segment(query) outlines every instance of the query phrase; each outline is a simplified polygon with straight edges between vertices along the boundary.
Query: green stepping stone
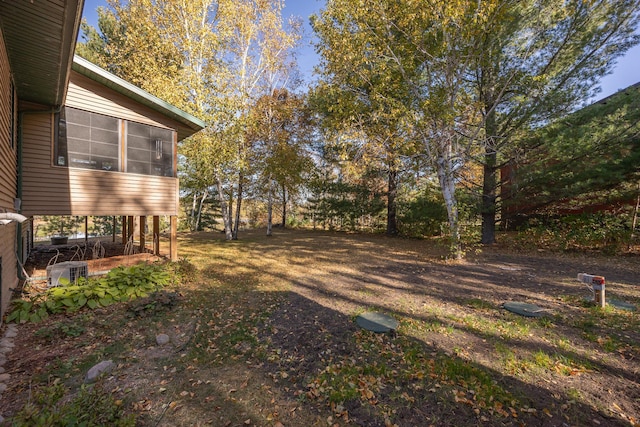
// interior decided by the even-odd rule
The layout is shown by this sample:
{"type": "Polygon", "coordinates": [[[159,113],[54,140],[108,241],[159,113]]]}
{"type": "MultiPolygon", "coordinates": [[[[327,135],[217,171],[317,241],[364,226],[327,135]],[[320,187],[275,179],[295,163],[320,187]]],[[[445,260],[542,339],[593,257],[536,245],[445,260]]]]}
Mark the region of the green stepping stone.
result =
{"type": "Polygon", "coordinates": [[[378,333],[386,333],[397,329],[399,322],[395,319],[385,314],[377,312],[366,312],[356,317],[356,322],[361,328],[378,333]]]}
{"type": "Polygon", "coordinates": [[[507,302],[502,305],[505,309],[514,313],[527,317],[541,317],[543,314],[544,309],[543,309],[536,305],[527,303],[519,302],[507,302]]]}

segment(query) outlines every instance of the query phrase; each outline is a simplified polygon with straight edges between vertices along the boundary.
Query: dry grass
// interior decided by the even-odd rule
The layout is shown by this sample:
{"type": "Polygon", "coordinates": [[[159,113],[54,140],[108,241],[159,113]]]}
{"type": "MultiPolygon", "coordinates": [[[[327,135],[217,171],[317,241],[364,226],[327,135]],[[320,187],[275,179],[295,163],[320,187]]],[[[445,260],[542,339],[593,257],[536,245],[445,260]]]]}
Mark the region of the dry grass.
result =
{"type": "Polygon", "coordinates": [[[639,305],[638,265],[610,258],[513,255],[497,249],[476,254],[461,262],[446,261],[442,247],[433,242],[354,234],[280,230],[269,239],[260,230],[242,234],[240,241],[226,243],[220,233],[187,234],[180,237],[179,287],[183,299],[176,307],[145,312],[137,318],[126,304],[94,313],[81,313],[70,319],[51,319],[48,324],[24,325],[15,352],[28,352],[30,356],[12,360],[11,411],[16,411],[28,396],[29,387],[59,381],[75,391],[87,366],[99,359],[112,358],[120,364],[113,376],[104,380],[104,386],[120,400],[127,413],[136,414],[139,425],[187,426],[202,425],[228,426],[425,425],[630,425],[640,418],[638,313],[611,309],[600,311],[583,302],[584,289],[572,279],[577,272],[590,271],[607,276],[609,294],[639,305]],[[395,335],[378,335],[357,329],[354,316],[372,308],[395,316],[402,324],[395,335]],[[511,299],[535,303],[548,310],[542,319],[527,319],[502,310],[500,304],[511,299]],[[173,341],[161,348],[153,342],[157,333],[167,333],[173,341]]]}

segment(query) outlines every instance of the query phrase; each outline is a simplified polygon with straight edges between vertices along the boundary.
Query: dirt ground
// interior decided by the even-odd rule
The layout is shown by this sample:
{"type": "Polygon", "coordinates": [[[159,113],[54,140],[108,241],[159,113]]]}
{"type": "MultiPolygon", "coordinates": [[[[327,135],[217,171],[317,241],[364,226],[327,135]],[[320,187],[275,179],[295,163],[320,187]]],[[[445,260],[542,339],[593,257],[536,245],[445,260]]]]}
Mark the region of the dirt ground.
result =
{"type": "MultiPolygon", "coordinates": [[[[359,235],[343,236],[330,233],[319,236],[304,235],[288,236],[288,256],[281,263],[281,273],[294,285],[288,301],[272,318],[273,327],[278,331],[271,339],[277,341],[276,346],[292,353],[305,353],[291,359],[304,361],[303,371],[313,371],[320,362],[319,351],[322,347],[317,329],[325,330],[341,344],[357,329],[352,320],[354,313],[373,309],[420,322],[444,321],[451,328],[449,333],[431,332],[420,337],[427,349],[461,357],[496,373],[500,381],[517,390],[529,400],[532,407],[544,408],[558,405],[571,419],[559,420],[552,417],[532,418],[526,425],[579,425],[583,423],[609,425],[636,423],[640,420],[640,365],[637,350],[640,343],[640,333],[637,329],[623,331],[630,346],[620,346],[613,352],[605,352],[598,344],[586,341],[573,325],[583,307],[582,299],[592,296],[586,287],[575,280],[578,273],[585,272],[606,276],[608,297],[637,304],[640,300],[640,265],[638,258],[608,258],[595,255],[531,254],[516,254],[503,247],[486,248],[460,262],[437,259],[428,242],[359,235]],[[549,374],[506,376],[491,347],[492,340],[503,339],[500,335],[488,337],[486,333],[465,323],[464,313],[473,311],[475,301],[482,301],[483,316],[494,321],[514,316],[500,308],[504,302],[513,301],[532,303],[544,309],[547,317],[553,319],[554,336],[572,343],[569,347],[555,348],[543,334],[504,340],[519,350],[542,349],[554,353],[566,352],[573,359],[587,358],[592,370],[559,377],[549,374]],[[570,399],[578,389],[584,405],[570,399]]],[[[432,402],[425,398],[423,407],[415,406],[404,414],[402,425],[424,425],[424,413],[434,415],[432,402]]],[[[457,409],[436,415],[443,425],[468,425],[455,413],[457,409]]],[[[349,412],[364,425],[379,425],[357,406],[349,412]]],[[[256,256],[269,256],[269,248],[263,248],[256,256]]],[[[599,333],[605,337],[609,332],[603,328],[599,333]]],[[[334,347],[340,353],[340,344],[334,347]]]]}
{"type": "MultiPolygon", "coordinates": [[[[227,243],[218,232],[182,235],[179,252],[208,280],[217,283],[241,283],[236,291],[227,290],[209,305],[183,305],[181,314],[167,324],[117,320],[127,309],[104,309],[92,316],[86,334],[54,343],[45,341],[35,333],[44,325],[22,325],[7,364],[11,379],[0,403],[6,408],[5,416],[23,405],[34,377],[53,364],[64,364],[72,353],[77,361],[100,345],[88,337],[92,336],[106,346],[127,340],[129,355],[120,357],[122,369],[110,379],[113,390],[136,389],[130,411],[140,415],[139,425],[253,425],[284,426],[331,425],[391,426],[456,425],[520,425],[543,426],[588,425],[637,425],[640,420],[640,330],[626,326],[638,324],[638,312],[609,309],[599,325],[597,312],[585,302],[591,292],[576,280],[577,273],[586,272],[605,276],[608,297],[640,306],[640,263],[638,257],[605,257],[595,254],[518,253],[502,245],[469,251],[464,261],[447,261],[434,241],[392,238],[383,236],[322,232],[278,230],[272,238],[265,238],[262,230],[243,233],[241,242],[227,243]],[[361,336],[354,319],[357,314],[371,310],[389,313],[401,322],[397,334],[377,337],[392,348],[400,338],[417,343],[429,360],[455,359],[487,375],[519,399],[521,406],[507,416],[493,417],[474,406],[472,395],[449,402],[439,391],[436,377],[393,381],[394,373],[387,376],[387,387],[378,385],[375,401],[350,398],[337,407],[314,397],[313,381],[330,367],[363,357],[357,343],[361,336]],[[252,336],[257,341],[241,340],[234,344],[243,366],[239,368],[228,360],[203,362],[201,355],[182,365],[177,362],[191,357],[190,346],[199,347],[200,337],[218,319],[226,319],[223,307],[266,307],[272,307],[252,336]],[[170,412],[166,409],[171,399],[158,398],[158,391],[174,383],[186,390],[187,384],[209,384],[206,397],[182,390],[170,412]],[[508,300],[536,304],[544,310],[544,320],[521,318],[501,308],[508,300]],[[529,371],[516,363],[542,353],[554,356],[554,368],[529,371]],[[170,330],[174,346],[165,351],[150,343],[150,329],[170,330]],[[120,321],[128,326],[117,337],[101,335],[101,330],[120,321]],[[407,395],[407,405],[400,404],[398,396],[407,395]],[[517,334],[507,328],[519,327],[517,334]]],[[[202,290],[195,283],[181,291],[185,299],[202,290]]]]}

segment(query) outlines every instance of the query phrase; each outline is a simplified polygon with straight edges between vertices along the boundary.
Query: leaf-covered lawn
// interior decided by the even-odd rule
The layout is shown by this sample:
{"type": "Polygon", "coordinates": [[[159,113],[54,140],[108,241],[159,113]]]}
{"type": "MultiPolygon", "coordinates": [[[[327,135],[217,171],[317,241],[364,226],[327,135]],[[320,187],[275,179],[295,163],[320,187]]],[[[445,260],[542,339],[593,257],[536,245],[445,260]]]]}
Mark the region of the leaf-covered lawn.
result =
{"type": "Polygon", "coordinates": [[[586,425],[635,425],[640,419],[639,314],[609,307],[600,311],[585,300],[586,288],[574,279],[579,271],[605,275],[608,295],[640,306],[638,260],[550,255],[514,255],[498,249],[486,250],[461,262],[447,262],[435,242],[338,233],[279,230],[269,239],[259,231],[243,233],[240,241],[225,242],[219,233],[182,235],[179,252],[184,259],[174,267],[181,273],[179,300],[132,302],[69,315],[54,315],[42,323],[22,325],[7,365],[11,388],[2,395],[5,416],[15,413],[29,398],[30,390],[61,383],[71,397],[77,391],[87,368],[100,360],[113,359],[118,368],[100,383],[125,414],[135,415],[138,425],[291,426],[361,425],[365,426],[586,425]],[[354,318],[368,309],[386,312],[401,322],[394,334],[377,334],[359,329],[354,318]],[[542,318],[524,318],[500,308],[506,300],[534,303],[546,310],[542,318]],[[156,334],[167,333],[172,341],[163,347],[154,342],[156,334]]]}

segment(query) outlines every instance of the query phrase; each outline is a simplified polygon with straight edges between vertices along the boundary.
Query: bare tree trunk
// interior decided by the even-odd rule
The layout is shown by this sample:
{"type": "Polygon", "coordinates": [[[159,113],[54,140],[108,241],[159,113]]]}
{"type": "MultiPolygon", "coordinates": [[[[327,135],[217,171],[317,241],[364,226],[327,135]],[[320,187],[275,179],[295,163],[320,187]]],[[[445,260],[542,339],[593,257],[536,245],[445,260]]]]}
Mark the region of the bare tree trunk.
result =
{"type": "Polygon", "coordinates": [[[286,227],[287,206],[287,194],[285,185],[283,183],[282,188],[282,194],[283,198],[282,207],[282,220],[281,225],[283,229],[286,227]]]}
{"type": "Polygon", "coordinates": [[[233,230],[233,209],[234,203],[233,194],[229,194],[229,198],[227,210],[228,210],[228,214],[230,230],[233,230]]]}
{"type": "Polygon", "coordinates": [[[396,236],[398,234],[397,221],[397,205],[396,201],[397,191],[397,183],[398,173],[394,166],[389,166],[388,179],[387,222],[386,235],[396,236]]]}
{"type": "Polygon", "coordinates": [[[486,245],[495,244],[496,219],[497,207],[496,208],[498,179],[497,178],[497,160],[496,139],[497,131],[496,116],[493,99],[488,95],[484,101],[485,107],[487,111],[485,121],[485,156],[483,164],[483,182],[481,206],[482,227],[481,236],[481,243],[486,245]]]}
{"type": "Polygon", "coordinates": [[[226,198],[224,193],[224,189],[221,181],[218,176],[216,181],[221,208],[222,214],[226,240],[232,240],[232,229],[230,219],[230,212],[226,202],[226,198]]]}
{"type": "Polygon", "coordinates": [[[487,245],[495,243],[496,215],[496,198],[497,177],[496,160],[497,154],[494,149],[487,147],[485,155],[485,162],[483,168],[483,183],[481,207],[482,227],[481,243],[487,245]]]}
{"type": "Polygon", "coordinates": [[[630,247],[633,242],[635,238],[635,230],[637,225],[638,213],[638,212],[640,208],[640,184],[638,188],[638,193],[635,206],[633,215],[631,231],[629,247],[630,247]]]}
{"type": "Polygon", "coordinates": [[[268,198],[267,215],[268,213],[267,222],[267,236],[272,236],[272,223],[273,201],[273,184],[271,180],[269,180],[268,191],[268,198]]]}
{"type": "Polygon", "coordinates": [[[238,234],[240,221],[242,200],[243,194],[243,173],[239,171],[238,178],[238,190],[236,206],[235,217],[235,223],[233,229],[233,235],[232,240],[238,240],[238,234]]]}
{"type": "Polygon", "coordinates": [[[192,208],[190,217],[190,225],[191,231],[195,231],[198,229],[195,225],[196,210],[197,200],[197,195],[195,191],[194,190],[193,197],[192,208]]]}
{"type": "Polygon", "coordinates": [[[455,194],[455,183],[452,164],[453,163],[451,141],[443,142],[436,159],[436,171],[447,210],[451,242],[451,249],[456,259],[462,259],[462,250],[460,238],[458,211],[457,202],[455,194]]]}
{"type": "Polygon", "coordinates": [[[200,231],[200,225],[202,214],[203,205],[205,200],[208,197],[208,193],[207,189],[205,189],[201,198],[200,201],[198,209],[197,214],[195,225],[195,231],[200,231]]]}

